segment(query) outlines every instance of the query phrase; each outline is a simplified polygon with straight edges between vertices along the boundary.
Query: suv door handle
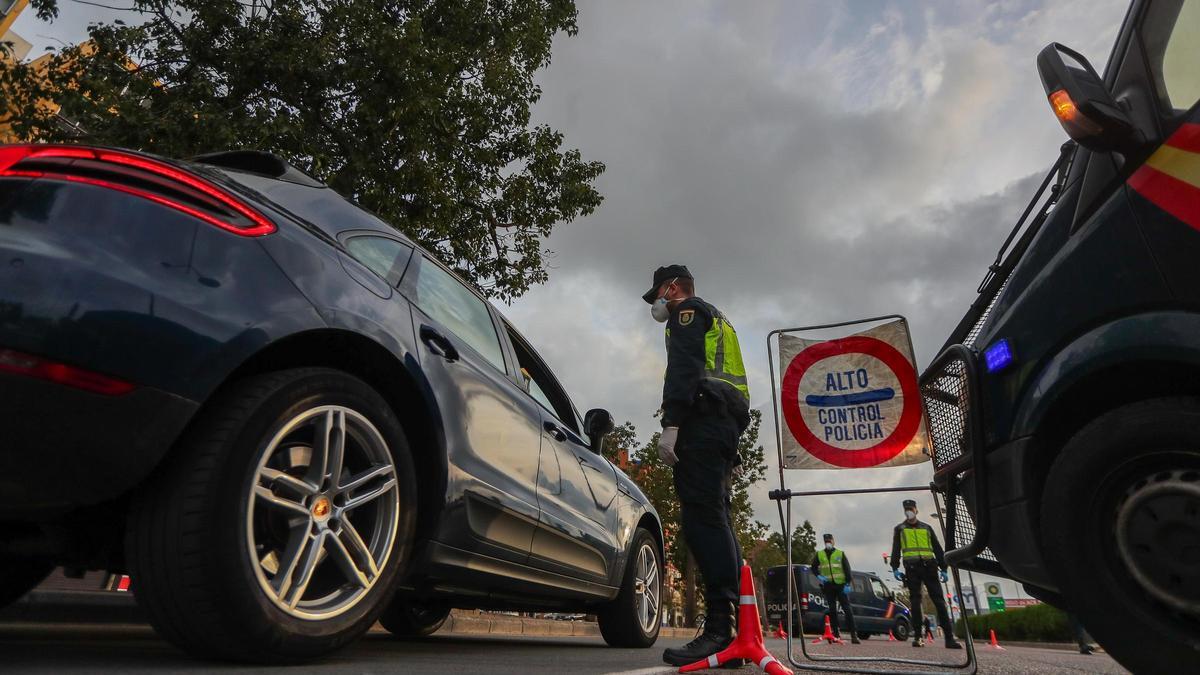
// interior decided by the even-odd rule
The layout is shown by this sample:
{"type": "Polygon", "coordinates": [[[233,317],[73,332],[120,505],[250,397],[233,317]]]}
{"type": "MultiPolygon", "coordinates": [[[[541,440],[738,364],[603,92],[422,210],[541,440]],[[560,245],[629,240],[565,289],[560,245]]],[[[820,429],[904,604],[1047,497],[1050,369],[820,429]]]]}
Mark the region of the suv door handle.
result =
{"type": "Polygon", "coordinates": [[[566,441],[567,437],[564,431],[553,422],[547,420],[543,425],[544,430],[552,436],[557,441],[562,442],[566,441]]]}
{"type": "Polygon", "coordinates": [[[430,351],[448,361],[456,361],[459,357],[458,352],[449,339],[433,328],[427,325],[421,325],[419,332],[421,340],[426,344],[430,351]]]}

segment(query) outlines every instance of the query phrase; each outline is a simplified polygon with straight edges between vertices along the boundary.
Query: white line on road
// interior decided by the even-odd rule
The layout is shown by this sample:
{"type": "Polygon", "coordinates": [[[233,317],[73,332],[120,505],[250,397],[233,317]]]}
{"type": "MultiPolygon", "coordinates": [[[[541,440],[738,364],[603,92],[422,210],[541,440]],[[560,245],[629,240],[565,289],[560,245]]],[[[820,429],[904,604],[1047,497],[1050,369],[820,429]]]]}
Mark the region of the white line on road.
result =
{"type": "Polygon", "coordinates": [[[663,675],[674,674],[678,672],[677,668],[664,666],[662,667],[644,668],[635,670],[621,671],[614,671],[603,675],[663,675]]]}

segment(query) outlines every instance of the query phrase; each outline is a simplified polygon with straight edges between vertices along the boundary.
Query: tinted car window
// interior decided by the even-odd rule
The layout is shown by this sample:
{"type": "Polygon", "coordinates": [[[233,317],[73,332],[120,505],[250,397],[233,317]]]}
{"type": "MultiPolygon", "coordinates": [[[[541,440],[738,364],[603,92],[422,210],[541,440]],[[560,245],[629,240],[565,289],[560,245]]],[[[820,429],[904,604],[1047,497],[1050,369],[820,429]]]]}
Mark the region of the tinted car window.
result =
{"type": "Polygon", "coordinates": [[[478,296],[450,274],[427,259],[423,259],[416,285],[416,304],[431,317],[451,331],[489,361],[499,370],[505,371],[500,341],[485,301],[478,296]]]}
{"type": "Polygon", "coordinates": [[[528,393],[544,408],[578,434],[579,430],[573,408],[564,390],[558,384],[546,366],[527,343],[509,327],[509,334],[528,393]]]}
{"type": "Polygon", "coordinates": [[[400,271],[399,267],[406,261],[411,249],[401,242],[388,238],[370,235],[353,237],[347,240],[345,245],[349,254],[377,274],[393,283],[398,280],[400,271]]]}
{"type": "Polygon", "coordinates": [[[870,592],[866,580],[862,577],[855,576],[852,580],[852,588],[854,593],[869,594],[870,592]]]}
{"type": "Polygon", "coordinates": [[[884,598],[888,598],[889,594],[886,588],[880,580],[876,579],[872,579],[871,582],[872,589],[877,597],[884,598]]]}

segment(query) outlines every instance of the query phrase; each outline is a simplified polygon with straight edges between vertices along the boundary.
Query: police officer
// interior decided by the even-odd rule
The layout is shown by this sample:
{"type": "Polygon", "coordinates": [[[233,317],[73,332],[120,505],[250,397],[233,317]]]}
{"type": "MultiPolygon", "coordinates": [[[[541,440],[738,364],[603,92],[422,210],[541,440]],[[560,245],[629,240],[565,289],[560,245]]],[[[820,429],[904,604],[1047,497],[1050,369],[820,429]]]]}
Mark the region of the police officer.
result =
{"type": "Polygon", "coordinates": [[[667,363],[662,402],[662,428],[658,448],[659,458],[674,469],[674,482],[681,505],[681,528],[686,542],[697,562],[704,582],[707,613],[703,634],[683,647],[664,650],[664,662],[681,667],[724,649],[734,638],[741,554],[731,522],[730,505],[731,472],[740,462],[736,452],[740,436],[749,423],[749,392],[737,337],[732,325],[718,309],[694,295],[694,277],[684,265],[669,265],[655,270],[652,287],[643,295],[655,320],[666,323],[667,363]]]}
{"type": "Polygon", "coordinates": [[[939,624],[944,631],[946,648],[961,649],[961,645],[955,639],[939,581],[946,582],[948,578],[943,549],[932,527],[917,519],[917,506],[914,500],[903,500],[905,520],[896,526],[894,530],[891,564],[895,578],[905,583],[909,591],[914,638],[913,647],[924,647],[922,631],[922,588],[926,589],[937,612],[939,624]],[[905,571],[901,573],[898,568],[902,559],[905,571]]]}
{"type": "Polygon", "coordinates": [[[845,614],[852,644],[859,644],[852,607],[848,597],[851,591],[852,570],[844,552],[836,548],[833,535],[826,532],[823,536],[824,547],[816,553],[810,567],[820,583],[826,602],[832,630],[836,637],[841,637],[838,610],[839,603],[845,614]]]}

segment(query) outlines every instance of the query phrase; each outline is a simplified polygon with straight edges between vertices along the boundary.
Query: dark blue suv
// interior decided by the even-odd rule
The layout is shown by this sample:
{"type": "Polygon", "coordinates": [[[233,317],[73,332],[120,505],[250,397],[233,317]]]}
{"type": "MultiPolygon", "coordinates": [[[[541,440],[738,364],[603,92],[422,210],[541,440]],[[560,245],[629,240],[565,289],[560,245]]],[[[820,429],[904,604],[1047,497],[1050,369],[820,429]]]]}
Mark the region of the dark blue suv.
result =
{"type": "Polygon", "coordinates": [[[658,637],[663,537],[656,512],[638,488],[599,453],[613,419],[597,408],[581,419],[562,387],[528,342],[481,295],[397,230],[271,154],[239,151],[176,161],[102,147],[30,145],[0,147],[0,501],[6,505],[0,530],[0,605],[12,601],[55,567],[128,571],[138,600],[161,635],[194,653],[233,659],[287,663],[327,653],[361,635],[377,619],[398,635],[426,635],[441,625],[451,607],[594,613],[609,644],[647,647],[658,637]]]}
{"type": "MultiPolygon", "coordinates": [[[[875,573],[853,571],[849,599],[859,638],[866,639],[874,635],[887,635],[890,631],[898,640],[905,641],[911,634],[911,619],[908,607],[897,599],[892,592],[875,573]]],[[[793,565],[793,602],[795,608],[792,612],[793,635],[799,637],[801,620],[805,633],[822,635],[825,617],[829,610],[818,581],[808,565],[793,565]]],[[[764,595],[766,614],[769,629],[788,625],[787,610],[786,565],[768,568],[765,582],[764,595]]]]}

